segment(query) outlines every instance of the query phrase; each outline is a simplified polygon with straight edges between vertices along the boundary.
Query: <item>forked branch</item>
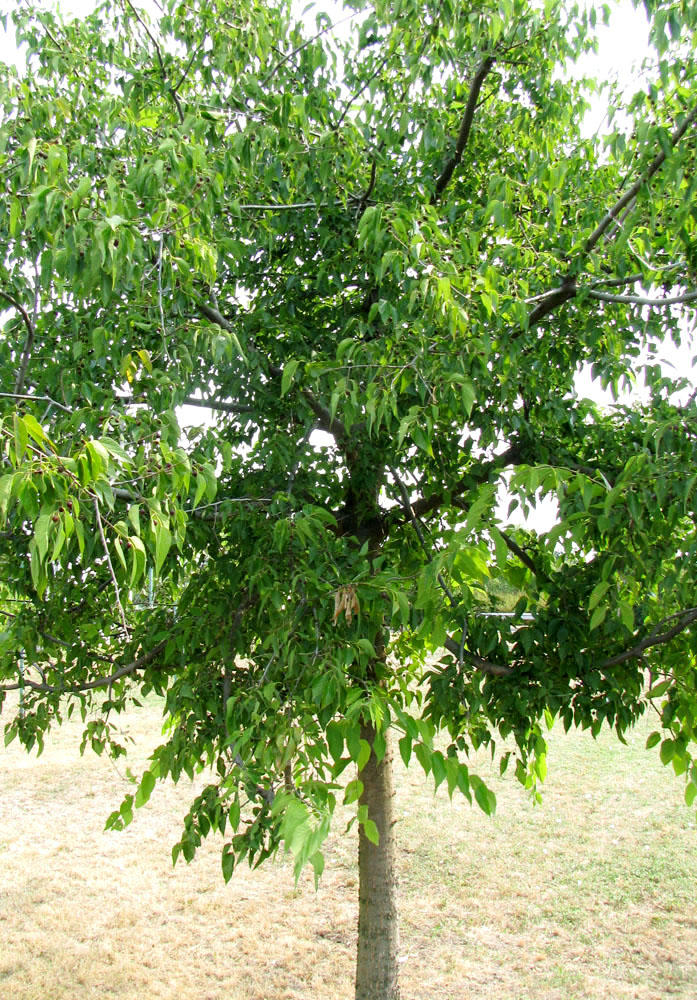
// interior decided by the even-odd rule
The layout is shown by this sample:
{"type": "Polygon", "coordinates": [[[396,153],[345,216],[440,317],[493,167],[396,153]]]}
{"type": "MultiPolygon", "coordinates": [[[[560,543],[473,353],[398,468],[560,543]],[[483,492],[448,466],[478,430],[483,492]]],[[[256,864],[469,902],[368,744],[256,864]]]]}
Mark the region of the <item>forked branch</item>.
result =
{"type": "Polygon", "coordinates": [[[697,620],[697,607],[692,607],[670,615],[660,621],[650,634],[627,650],[603,661],[601,667],[606,668],[618,665],[630,659],[642,659],[645,651],[653,647],[667,643],[682,632],[697,620]],[[661,631],[670,621],[676,621],[675,625],[665,631],[661,631]]]}

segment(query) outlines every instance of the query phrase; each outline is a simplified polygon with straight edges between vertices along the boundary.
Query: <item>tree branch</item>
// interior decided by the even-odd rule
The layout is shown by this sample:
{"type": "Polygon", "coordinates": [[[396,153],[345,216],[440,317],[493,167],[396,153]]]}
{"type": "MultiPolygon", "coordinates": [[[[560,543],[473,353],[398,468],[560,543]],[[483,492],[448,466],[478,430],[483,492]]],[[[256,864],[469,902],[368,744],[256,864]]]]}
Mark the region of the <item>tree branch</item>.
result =
{"type": "Polygon", "coordinates": [[[17,396],[21,396],[23,391],[26,375],[35,337],[35,327],[29,315],[26,310],[13,296],[0,289],[0,297],[12,305],[20,314],[24,322],[27,329],[27,333],[14,389],[13,395],[17,396]]]}
{"type": "Polygon", "coordinates": [[[479,66],[472,81],[467,103],[459,131],[454,154],[444,167],[436,182],[434,194],[431,199],[432,204],[439,198],[449,182],[455,170],[460,163],[470,135],[477,103],[483,83],[495,63],[495,57],[487,56],[479,66]]]}
{"type": "Polygon", "coordinates": [[[540,574],[534,562],[530,557],[506,532],[499,531],[507,547],[536,577],[540,574]]]}
{"type": "MultiPolygon", "coordinates": [[[[597,244],[608,228],[622,211],[637,195],[642,187],[660,168],[667,158],[667,153],[662,149],[655,157],[647,169],[638,179],[615,203],[605,215],[596,228],[587,239],[583,249],[583,256],[587,255],[597,244]]],[[[673,132],[670,138],[670,146],[672,150],[679,143],[691,125],[697,121],[697,107],[695,107],[680,126],[673,132]]]]}
{"type": "Polygon", "coordinates": [[[226,412],[235,414],[256,412],[256,408],[249,405],[244,405],[209,399],[203,399],[191,396],[186,396],[182,401],[183,404],[204,408],[208,408],[215,411],[226,412]]]}
{"type": "Polygon", "coordinates": [[[51,397],[46,395],[36,395],[13,392],[14,393],[0,392],[0,398],[12,398],[22,400],[42,402],[46,402],[68,413],[75,412],[71,408],[66,406],[55,400],[51,397]]]}
{"type": "MultiPolygon", "coordinates": [[[[318,428],[334,436],[338,444],[345,446],[349,443],[350,437],[343,423],[335,417],[333,419],[329,409],[319,402],[311,391],[306,389],[301,389],[300,393],[306,401],[318,421],[318,428]]],[[[212,322],[229,332],[233,332],[233,327],[217,309],[201,301],[196,301],[196,306],[202,314],[212,322]]],[[[281,377],[283,372],[282,368],[267,361],[267,367],[270,375],[274,377],[281,377]]],[[[359,429],[354,426],[353,435],[357,433],[359,429]]]]}
{"type": "Polygon", "coordinates": [[[100,537],[106,558],[107,564],[114,588],[117,607],[119,612],[124,634],[129,639],[130,635],[124,609],[121,601],[120,590],[111,559],[103,528],[99,505],[99,500],[95,497],[94,502],[94,506],[97,525],[100,537]]]}
{"type": "Polygon", "coordinates": [[[284,64],[315,41],[338,26],[355,17],[357,12],[353,11],[351,13],[333,23],[327,25],[281,58],[271,69],[267,75],[263,78],[260,84],[260,88],[264,89],[267,84],[284,64]]]}
{"type": "MultiPolygon", "coordinates": [[[[440,508],[448,498],[458,498],[474,485],[480,485],[487,481],[492,472],[520,460],[518,447],[514,445],[484,465],[480,473],[476,474],[470,474],[450,490],[443,489],[427,497],[423,497],[410,504],[414,517],[421,518],[440,508]]],[[[399,513],[405,513],[400,506],[399,513]]],[[[411,515],[407,514],[409,520],[411,515]]]]}
{"type": "Polygon", "coordinates": [[[691,624],[697,620],[697,607],[692,607],[673,614],[661,620],[647,637],[622,653],[616,655],[605,660],[600,665],[602,669],[618,665],[629,659],[641,659],[645,651],[655,646],[665,644],[682,632],[691,624]],[[677,619],[677,623],[665,632],[659,632],[667,623],[677,619]]]}
{"type": "MultiPolygon", "coordinates": [[[[396,471],[392,466],[388,466],[389,471],[398,487],[402,500],[403,507],[408,515],[423,550],[428,558],[429,562],[432,560],[432,555],[426,542],[422,528],[414,512],[406,487],[396,471]]],[[[447,584],[441,573],[437,573],[437,581],[450,602],[451,606],[455,607],[457,603],[453,594],[447,584]]]]}
{"type": "Polygon", "coordinates": [[[590,297],[604,302],[634,304],[645,306],[660,307],[686,303],[697,300],[697,291],[690,291],[683,294],[666,298],[651,299],[646,297],[631,295],[618,295],[602,292],[591,288],[588,293],[590,297]]]}
{"type": "Polygon", "coordinates": [[[108,676],[100,677],[88,682],[68,687],[34,682],[25,677],[22,682],[0,686],[1,691],[17,690],[22,687],[28,687],[39,692],[67,694],[72,693],[78,693],[103,687],[109,687],[116,681],[148,665],[163,651],[169,640],[169,636],[156,645],[153,649],[132,661],[120,667],[108,676]]]}
{"type": "Polygon", "coordinates": [[[445,648],[459,659],[464,658],[480,671],[495,676],[506,676],[512,674],[514,670],[510,667],[494,663],[468,651],[459,643],[450,637],[447,637],[444,644],[445,648]]]}
{"type": "MultiPolygon", "coordinates": [[[[138,23],[142,26],[155,48],[158,61],[164,86],[167,92],[174,102],[178,115],[181,124],[184,120],[184,114],[175,88],[170,86],[166,72],[159,44],[150,30],[148,26],[130,0],[125,0],[126,4],[130,9],[138,23]]],[[[180,82],[177,86],[182,86],[180,82]]]]}

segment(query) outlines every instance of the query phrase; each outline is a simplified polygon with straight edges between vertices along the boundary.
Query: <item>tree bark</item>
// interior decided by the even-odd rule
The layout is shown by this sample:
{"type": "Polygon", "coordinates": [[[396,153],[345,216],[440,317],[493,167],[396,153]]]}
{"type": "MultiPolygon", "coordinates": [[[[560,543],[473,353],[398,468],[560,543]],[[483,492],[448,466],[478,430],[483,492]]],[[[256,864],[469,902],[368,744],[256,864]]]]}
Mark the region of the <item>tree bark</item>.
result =
{"type": "MultiPolygon", "coordinates": [[[[391,742],[387,733],[387,748],[383,759],[378,763],[373,752],[359,776],[364,786],[360,804],[368,807],[369,818],[375,822],[379,832],[379,844],[375,845],[366,836],[362,824],[359,831],[359,913],[355,1000],[399,1000],[398,967],[398,927],[396,898],[395,839],[393,809],[394,796],[391,742]]],[[[362,726],[361,737],[373,746],[375,735],[374,726],[369,723],[362,726]]]]}

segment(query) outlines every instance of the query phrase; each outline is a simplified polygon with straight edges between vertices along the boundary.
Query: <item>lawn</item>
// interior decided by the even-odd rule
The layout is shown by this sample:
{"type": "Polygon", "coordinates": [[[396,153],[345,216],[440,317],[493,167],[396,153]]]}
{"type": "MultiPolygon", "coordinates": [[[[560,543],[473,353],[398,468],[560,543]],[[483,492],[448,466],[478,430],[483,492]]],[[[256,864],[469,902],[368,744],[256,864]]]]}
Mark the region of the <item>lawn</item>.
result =
{"type": "MultiPolygon", "coordinates": [[[[623,747],[607,732],[597,739],[553,730],[543,806],[534,807],[511,775],[500,779],[483,756],[471,767],[490,781],[499,799],[494,820],[442,790],[436,797],[420,771],[398,768],[403,1000],[660,1000],[697,998],[697,835],[694,812],[683,805],[681,782],[643,747],[651,725],[647,719],[623,747]]],[[[339,821],[327,851],[327,871],[316,894],[309,874],[295,887],[290,864],[281,859],[256,872],[240,868],[226,887],[220,871],[220,841],[211,837],[191,865],[172,866],[170,852],[193,791],[189,783],[160,786],[126,832],[103,833],[105,818],[130,788],[123,764],[77,752],[81,727],[72,721],[50,739],[42,757],[28,756],[14,743],[0,754],[0,998],[15,1000],[176,1000],[347,1000],[351,997],[357,908],[356,842],[339,821]]],[[[160,738],[159,706],[154,702],[122,723],[134,742],[128,765],[136,773],[160,738]]]]}

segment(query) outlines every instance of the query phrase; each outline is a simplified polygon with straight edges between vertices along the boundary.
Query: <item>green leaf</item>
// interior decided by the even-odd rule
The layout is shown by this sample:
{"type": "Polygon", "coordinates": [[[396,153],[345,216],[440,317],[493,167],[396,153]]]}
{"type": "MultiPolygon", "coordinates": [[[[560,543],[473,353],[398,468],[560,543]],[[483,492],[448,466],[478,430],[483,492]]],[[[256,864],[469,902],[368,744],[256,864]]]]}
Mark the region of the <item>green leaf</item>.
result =
{"type": "Polygon", "coordinates": [[[604,605],[596,607],[591,617],[590,624],[590,631],[592,631],[598,627],[604,620],[607,614],[607,606],[604,605]]]}
{"type": "Polygon", "coordinates": [[[17,462],[21,462],[26,450],[28,442],[28,435],[27,426],[19,415],[15,413],[13,416],[14,430],[14,449],[17,462]]]}
{"type": "Polygon", "coordinates": [[[326,729],[327,741],[330,753],[336,763],[342,756],[344,745],[343,727],[338,722],[330,722],[326,729]]]}
{"type": "Polygon", "coordinates": [[[226,884],[230,881],[234,870],[235,862],[235,856],[232,850],[232,844],[226,844],[223,849],[221,860],[223,877],[226,884]]]}
{"type": "Polygon", "coordinates": [[[158,575],[171,546],[172,540],[171,532],[160,520],[155,528],[156,542],[156,558],[155,571],[158,575]]]}
{"type": "Polygon", "coordinates": [[[142,776],[140,784],[135,796],[135,804],[136,808],[140,808],[148,802],[156,783],[156,779],[150,770],[146,770],[142,776]]]}
{"type": "Polygon", "coordinates": [[[588,604],[588,611],[591,612],[597,606],[599,602],[609,589],[610,585],[608,581],[602,580],[593,589],[588,604]]]}
{"type": "Polygon", "coordinates": [[[669,764],[673,759],[675,752],[675,742],[671,739],[665,739],[661,744],[659,753],[661,762],[665,765],[669,764]]]}
{"type": "Polygon", "coordinates": [[[344,797],[344,804],[347,805],[359,800],[363,792],[363,784],[358,778],[349,782],[346,787],[344,797]]]}
{"type": "Polygon", "coordinates": [[[287,362],[284,367],[283,370],[281,382],[281,396],[285,395],[289,389],[292,383],[300,362],[298,359],[294,359],[287,362]]]}
{"type": "Polygon", "coordinates": [[[43,561],[47,554],[49,543],[49,536],[51,529],[52,521],[52,517],[57,515],[42,514],[38,519],[35,528],[34,538],[35,537],[37,553],[40,560],[43,561]]]}
{"type": "Polygon", "coordinates": [[[360,741],[360,749],[357,761],[356,760],[358,773],[360,773],[368,762],[371,754],[371,746],[366,740],[362,739],[360,741]]]}
{"type": "Polygon", "coordinates": [[[363,824],[363,828],[365,835],[369,841],[378,846],[380,838],[378,829],[374,821],[370,819],[366,819],[363,824]]]}

